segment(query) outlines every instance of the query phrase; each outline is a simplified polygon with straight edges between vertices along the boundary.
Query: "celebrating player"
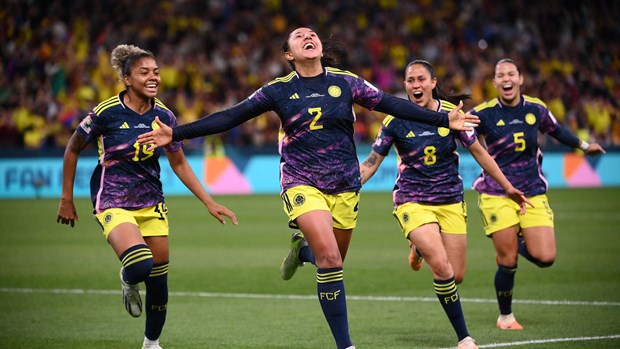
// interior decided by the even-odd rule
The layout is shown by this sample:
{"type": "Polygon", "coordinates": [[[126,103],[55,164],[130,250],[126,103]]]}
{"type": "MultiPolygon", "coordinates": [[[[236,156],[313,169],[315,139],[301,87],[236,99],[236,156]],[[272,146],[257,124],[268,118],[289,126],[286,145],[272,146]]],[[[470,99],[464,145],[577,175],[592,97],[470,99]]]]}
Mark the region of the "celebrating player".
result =
{"type": "MultiPolygon", "coordinates": [[[[421,267],[424,256],[433,275],[433,285],[437,296],[457,335],[459,349],[473,349],[477,347],[467,329],[457,288],[464,278],[466,266],[466,220],[467,216],[463,184],[458,172],[459,156],[456,150],[457,139],[470,151],[478,163],[500,183],[506,194],[524,209],[527,201],[521,192],[515,189],[504,176],[497,165],[477,140],[475,131],[451,131],[446,128],[428,125],[387,116],[373,144],[371,152],[360,168],[362,185],[373,176],[393,145],[399,155],[398,176],[393,194],[394,204],[394,214],[410,244],[409,262],[412,269],[418,271],[421,267]]],[[[423,60],[415,60],[406,66],[404,86],[410,101],[422,107],[444,113],[452,111],[461,100],[469,98],[468,95],[447,95],[442,89],[431,64],[423,60]]]]}
{"type": "Polygon", "coordinates": [[[579,148],[589,155],[606,153],[599,144],[590,144],[578,138],[566,128],[559,124],[543,102],[539,99],[521,94],[524,77],[513,59],[503,59],[496,63],[493,84],[500,96],[477,106],[471,112],[480,116],[481,123],[477,130],[486,144],[489,153],[495,160],[510,182],[523,192],[534,206],[523,215],[519,215],[519,207],[503,195],[503,187],[485,171],[476,180],[473,185],[474,189],[480,193],[478,202],[486,235],[491,237],[495,249],[497,267],[494,282],[500,314],[496,324],[498,328],[508,330],[520,330],[524,327],[518,323],[512,311],[512,299],[518,254],[542,268],[550,267],[556,259],[556,245],[553,213],[546,195],[547,189],[547,182],[542,172],[542,153],[538,145],[538,132],[549,134],[560,142],[573,148],[579,148]]]}
{"type": "MultiPolygon", "coordinates": [[[[334,68],[335,61],[328,50],[324,52],[322,42],[313,30],[301,27],[292,31],[283,45],[284,57],[295,70],[289,74],[271,81],[239,104],[191,123],[173,128],[163,125],[158,129],[143,135],[138,139],[143,144],[163,145],[174,141],[223,132],[267,111],[274,111],[280,116],[282,136],[279,143],[281,158],[280,172],[281,195],[290,226],[299,228],[313,253],[317,267],[317,294],[322,309],[339,349],[354,348],[349,335],[344,282],[343,264],[357,218],[360,186],[358,161],[353,136],[354,104],[410,119],[459,130],[472,129],[465,126],[465,122],[477,123],[477,119],[459,112],[460,106],[448,115],[426,110],[401,99],[386,94],[363,79],[349,72],[334,68]]],[[[291,263],[287,267],[295,270],[300,264],[291,263]]]]}
{"type": "MultiPolygon", "coordinates": [[[[162,149],[151,150],[137,142],[138,135],[153,127],[158,127],[154,120],[157,116],[162,125],[176,126],[176,117],[156,96],[160,82],[159,67],[152,53],[131,45],[119,45],[112,52],[110,61],[127,89],[117,95],[98,104],[82,121],[70,139],[64,155],[62,192],[57,219],[58,223],[74,225],[78,217],[73,201],[73,187],[78,156],[90,141],[97,141],[100,157],[91,179],[91,195],[96,219],[103,229],[103,234],[118,256],[122,264],[120,275],[125,308],[133,318],[142,314],[142,303],[139,292],[138,284],[144,281],[146,288],[146,325],[143,349],[160,349],[159,338],[165,322],[168,297],[167,279],[169,260],[168,224],[167,209],[164,200],[158,159],[162,149]]],[[[184,155],[181,142],[173,142],[164,148],[171,167],[177,176],[207,208],[210,214],[225,225],[225,215],[236,225],[237,220],[233,212],[212,200],[193,172],[184,155]]]]}

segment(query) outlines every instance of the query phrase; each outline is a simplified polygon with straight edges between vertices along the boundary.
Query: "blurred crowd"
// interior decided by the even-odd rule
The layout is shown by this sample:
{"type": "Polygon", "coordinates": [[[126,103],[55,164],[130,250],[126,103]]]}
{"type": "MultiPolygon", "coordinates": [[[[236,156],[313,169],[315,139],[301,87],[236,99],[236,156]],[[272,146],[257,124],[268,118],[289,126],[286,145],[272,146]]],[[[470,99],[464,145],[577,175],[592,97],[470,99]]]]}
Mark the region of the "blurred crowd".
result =
{"type": "MultiPolygon", "coordinates": [[[[120,0],[116,1],[24,0],[6,0],[0,11],[0,144],[2,148],[63,148],[79,121],[99,102],[119,92],[123,88],[109,62],[109,54],[116,45],[126,42],[154,52],[161,68],[162,81],[159,97],[178,117],[180,123],[186,123],[237,103],[267,82],[290,71],[283,57],[282,46],[290,30],[302,25],[314,28],[322,39],[336,40],[348,48],[343,67],[365,78],[385,91],[405,97],[402,81],[405,65],[413,59],[426,59],[434,65],[445,91],[471,94],[466,110],[496,95],[491,83],[495,61],[508,56],[518,62],[525,77],[523,93],[542,98],[557,118],[584,139],[609,147],[620,145],[620,2],[600,0],[585,1],[531,0],[504,2],[489,0],[429,0],[407,1],[387,0],[298,1],[278,0],[120,0]]],[[[224,134],[186,142],[186,147],[197,149],[225,144],[254,147],[271,147],[277,143],[279,120],[269,112],[224,134]]],[[[357,112],[356,137],[359,142],[371,142],[384,115],[359,108],[357,112]]],[[[545,147],[553,145],[549,137],[543,137],[545,147]]]]}

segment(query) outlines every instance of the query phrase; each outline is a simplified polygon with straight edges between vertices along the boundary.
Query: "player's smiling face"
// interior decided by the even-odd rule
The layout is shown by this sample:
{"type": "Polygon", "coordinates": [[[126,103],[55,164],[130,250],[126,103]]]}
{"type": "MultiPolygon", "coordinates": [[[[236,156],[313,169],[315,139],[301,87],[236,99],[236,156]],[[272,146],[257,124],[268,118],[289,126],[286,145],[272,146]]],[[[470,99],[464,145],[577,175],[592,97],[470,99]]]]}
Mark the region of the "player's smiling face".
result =
{"type": "Polygon", "coordinates": [[[323,53],[323,49],[322,44],[317,34],[312,30],[308,28],[298,28],[289,35],[288,42],[289,49],[285,54],[287,59],[295,61],[320,59],[323,53]]]}
{"type": "Polygon", "coordinates": [[[428,108],[432,100],[432,91],[435,87],[437,83],[437,79],[431,77],[431,74],[426,67],[420,64],[412,64],[407,68],[404,83],[407,94],[410,100],[422,107],[428,108]]]}
{"type": "Polygon", "coordinates": [[[130,71],[130,75],[124,77],[128,88],[133,90],[138,95],[147,98],[154,98],[157,94],[158,89],[161,79],[159,72],[159,68],[155,60],[150,57],[144,57],[137,60],[131,68],[130,71]]]}
{"type": "Polygon", "coordinates": [[[493,82],[494,87],[498,90],[500,99],[504,104],[513,106],[519,103],[520,99],[520,89],[523,82],[523,76],[520,74],[516,65],[511,62],[502,62],[497,65],[495,69],[495,74],[493,82]]]}

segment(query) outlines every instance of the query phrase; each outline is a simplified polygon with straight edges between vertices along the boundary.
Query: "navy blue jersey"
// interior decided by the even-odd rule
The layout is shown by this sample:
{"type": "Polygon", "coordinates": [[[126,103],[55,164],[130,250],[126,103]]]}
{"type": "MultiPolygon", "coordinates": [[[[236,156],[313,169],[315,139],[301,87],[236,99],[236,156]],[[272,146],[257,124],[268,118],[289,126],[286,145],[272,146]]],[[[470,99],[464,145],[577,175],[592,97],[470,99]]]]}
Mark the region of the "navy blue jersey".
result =
{"type": "MultiPolygon", "coordinates": [[[[463,183],[458,171],[459,161],[459,155],[456,149],[456,138],[467,148],[477,140],[475,132],[453,131],[447,128],[427,125],[422,123],[398,119],[388,115],[384,120],[378,135],[372,146],[373,150],[383,156],[387,156],[393,144],[399,157],[398,174],[393,194],[393,199],[396,206],[409,202],[436,205],[463,202],[463,183]]],[[[455,108],[454,104],[440,99],[437,112],[448,113],[455,108]]]]}
{"type": "MultiPolygon", "coordinates": [[[[159,157],[162,151],[159,147],[152,151],[147,151],[148,145],[139,145],[137,139],[139,135],[159,127],[154,121],[156,116],[164,123],[172,127],[177,124],[175,115],[158,99],[154,99],[152,108],[148,111],[141,115],[126,107],[122,102],[125,91],[100,103],[90,111],[80,124],[76,131],[80,135],[88,142],[97,140],[99,155],[99,160],[91,178],[91,197],[96,214],[110,208],[138,209],[152,206],[164,200],[160,175],[159,157]]],[[[174,142],[164,147],[168,151],[177,151],[182,147],[182,142],[174,142]]]]}
{"type": "MultiPolygon", "coordinates": [[[[480,123],[477,129],[478,134],[483,136],[488,149],[489,154],[493,157],[504,174],[514,187],[524,192],[527,197],[547,193],[548,184],[542,172],[542,166],[543,156],[538,144],[538,132],[548,133],[557,129],[559,125],[552,114],[541,100],[523,95],[518,106],[512,107],[504,105],[496,98],[475,107],[471,113],[480,117],[480,123]]],[[[486,173],[484,172],[474,181],[473,188],[479,192],[494,195],[505,195],[504,191],[500,185],[486,173]]]]}
{"type": "Polygon", "coordinates": [[[328,194],[334,194],[359,190],[361,186],[359,178],[359,165],[353,136],[356,117],[353,108],[354,103],[372,110],[382,99],[384,93],[362,78],[347,71],[327,67],[320,76],[309,78],[302,78],[295,72],[272,81],[258,90],[242,103],[248,103],[251,109],[259,113],[267,111],[275,111],[281,119],[281,138],[279,142],[279,152],[281,156],[280,177],[281,186],[283,191],[294,186],[303,185],[312,186],[328,194]]]}

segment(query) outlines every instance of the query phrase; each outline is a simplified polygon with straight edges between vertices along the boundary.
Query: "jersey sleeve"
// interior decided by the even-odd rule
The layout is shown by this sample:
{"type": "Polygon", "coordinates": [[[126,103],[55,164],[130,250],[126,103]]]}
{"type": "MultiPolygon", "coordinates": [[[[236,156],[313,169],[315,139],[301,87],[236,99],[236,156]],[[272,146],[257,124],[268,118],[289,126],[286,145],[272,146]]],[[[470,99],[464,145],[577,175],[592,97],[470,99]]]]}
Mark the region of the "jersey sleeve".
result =
{"type": "Polygon", "coordinates": [[[77,127],[75,132],[79,134],[89,143],[94,139],[95,139],[101,134],[103,118],[95,113],[92,109],[82,120],[77,127]]]}
{"type": "Polygon", "coordinates": [[[372,150],[381,155],[385,157],[389,154],[390,149],[394,142],[394,137],[389,127],[390,123],[395,119],[391,116],[387,116],[383,121],[379,132],[374,141],[372,145],[372,150]]]}
{"type": "Polygon", "coordinates": [[[350,80],[353,101],[357,104],[370,110],[373,110],[381,100],[383,98],[384,92],[379,89],[364,79],[357,76],[350,80]]]}

